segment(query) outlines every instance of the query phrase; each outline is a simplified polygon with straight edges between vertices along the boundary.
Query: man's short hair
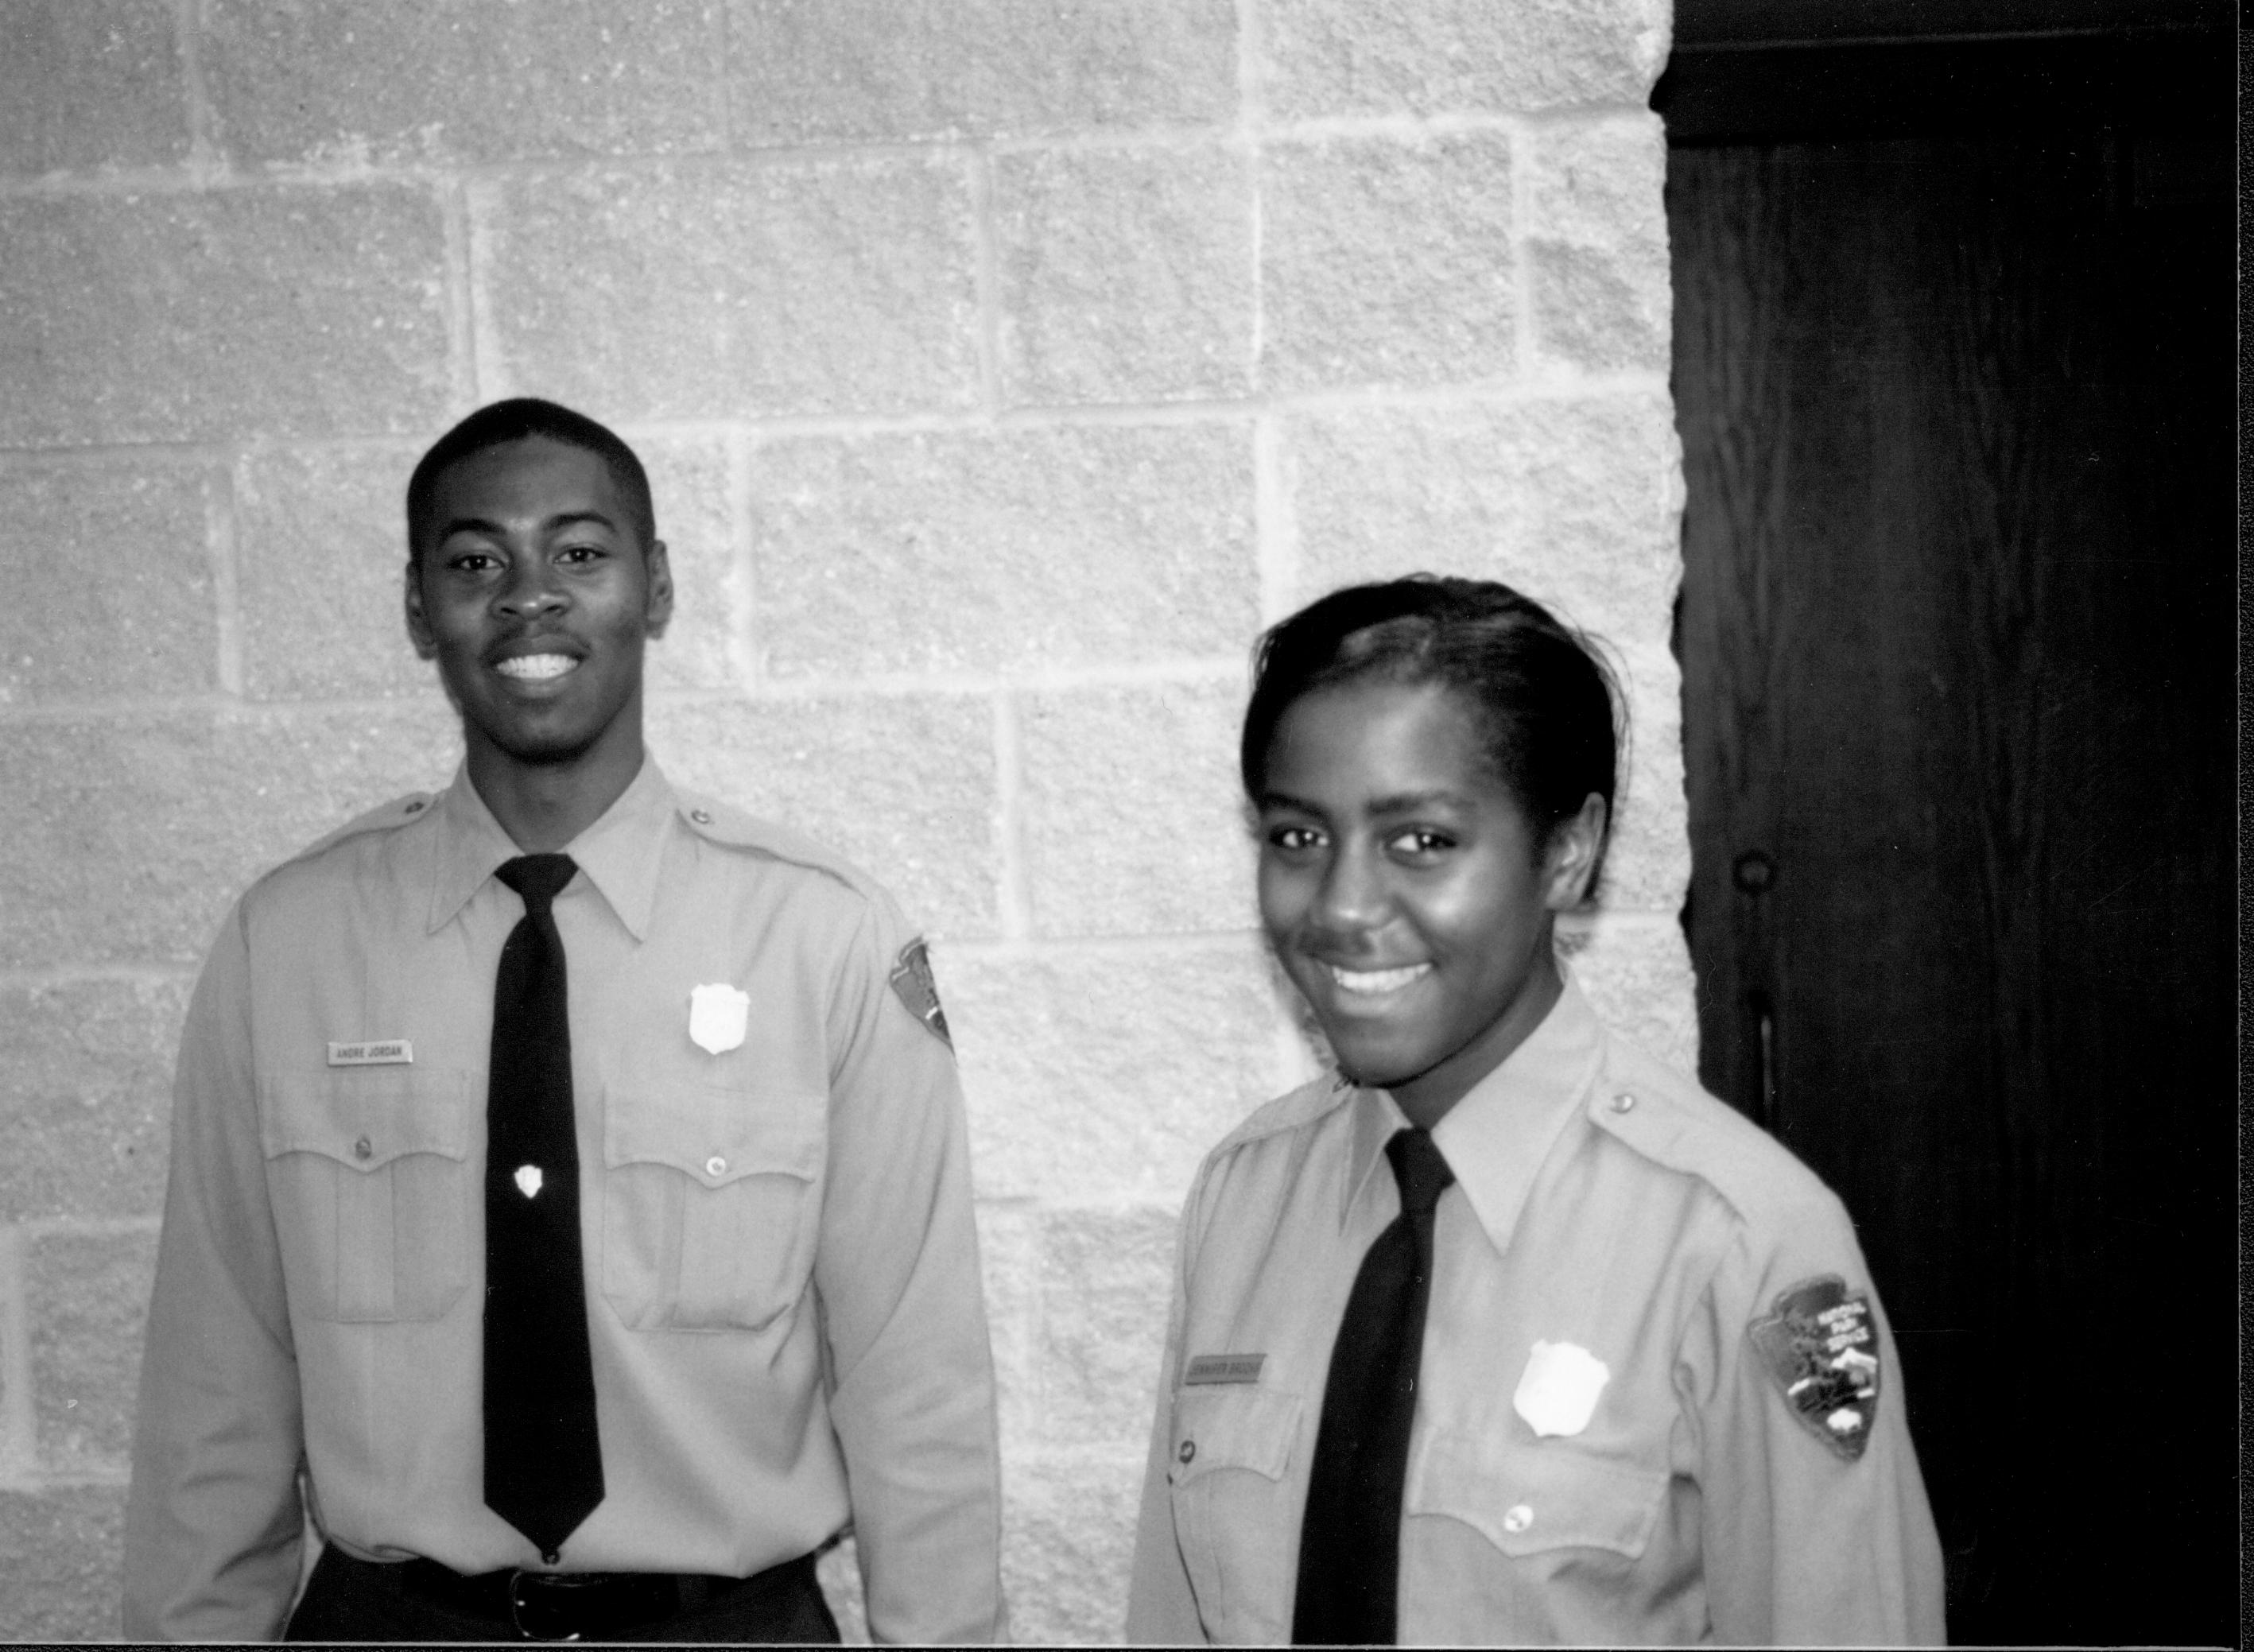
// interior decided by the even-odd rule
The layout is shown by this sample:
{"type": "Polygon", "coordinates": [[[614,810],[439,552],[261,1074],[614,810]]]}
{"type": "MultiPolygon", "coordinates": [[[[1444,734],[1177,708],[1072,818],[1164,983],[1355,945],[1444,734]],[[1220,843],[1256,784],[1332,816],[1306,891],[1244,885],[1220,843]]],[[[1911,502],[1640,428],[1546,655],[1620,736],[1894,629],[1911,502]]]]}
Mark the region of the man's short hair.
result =
{"type": "Polygon", "coordinates": [[[407,484],[405,514],[410,564],[419,568],[425,539],[436,526],[431,521],[438,479],[449,466],[474,454],[528,438],[542,438],[594,454],[608,469],[646,556],[655,537],[654,504],[645,468],[629,446],[611,430],[583,414],[541,398],[521,397],[494,402],[470,414],[441,437],[422,457],[407,484]]]}

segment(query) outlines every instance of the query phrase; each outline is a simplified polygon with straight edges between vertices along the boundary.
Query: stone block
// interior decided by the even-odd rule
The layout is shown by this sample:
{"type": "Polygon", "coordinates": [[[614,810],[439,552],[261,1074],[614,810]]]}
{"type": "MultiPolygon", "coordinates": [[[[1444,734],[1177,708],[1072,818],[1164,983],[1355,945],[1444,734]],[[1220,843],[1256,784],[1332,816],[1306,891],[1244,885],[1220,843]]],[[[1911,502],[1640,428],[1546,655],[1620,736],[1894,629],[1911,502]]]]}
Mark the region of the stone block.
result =
{"type": "Polygon", "coordinates": [[[630,438],[649,475],[661,539],[665,542],[676,597],[672,619],[664,634],[646,652],[647,681],[654,690],[737,687],[737,639],[745,624],[745,587],[732,514],[727,446],[720,438],[630,438]]]}
{"type": "Polygon", "coordinates": [[[969,1102],[975,1169],[982,1196],[1038,1198],[1066,1189],[1075,1201],[1179,1206],[1204,1154],[1258,1105],[1278,1092],[1278,987],[1262,948],[1250,939],[1206,945],[1042,951],[1028,956],[948,957],[949,1011],[969,1102]]]}
{"type": "Polygon", "coordinates": [[[1517,371],[1519,298],[1510,139],[1502,133],[1470,131],[1411,141],[1363,137],[1271,145],[1262,152],[1262,267],[1264,327],[1259,370],[1264,388],[1289,392],[1363,384],[1416,387],[1497,381],[1517,371]]]}
{"type": "Polygon", "coordinates": [[[1419,570],[1504,580],[1615,644],[1664,633],[1681,566],[1676,498],[1679,448],[1667,398],[1657,394],[1365,410],[1297,417],[1284,426],[1285,478],[1300,542],[1292,606],[1343,584],[1419,570]]]}
{"type": "Polygon", "coordinates": [[[1662,634],[1616,653],[1615,664],[1629,702],[1629,737],[1624,760],[1614,831],[1600,892],[1602,905],[1610,911],[1649,913],[1671,918],[1679,914],[1687,893],[1690,868],[1683,752],[1680,673],[1662,634]]]}
{"type": "Polygon", "coordinates": [[[976,262],[968,174],[958,157],[869,157],[574,174],[473,185],[472,210],[485,249],[479,264],[489,342],[503,393],[546,395],[608,420],[966,409],[977,398],[976,262]]]}
{"type": "Polygon", "coordinates": [[[780,439],[760,443],[752,452],[754,637],[766,671],[778,678],[911,673],[1010,673],[1198,657],[1240,658],[1258,622],[1250,441],[1244,425],[1198,424],[780,439]]]}
{"type": "Polygon", "coordinates": [[[1185,683],[1061,691],[1027,697],[1023,717],[1023,841],[1034,931],[1044,937],[1241,931],[1256,927],[1253,850],[1235,765],[1243,690],[1236,683],[1185,683]]]}
{"type": "Polygon", "coordinates": [[[675,782],[790,826],[846,857],[889,888],[914,921],[949,940],[993,934],[998,928],[999,851],[992,706],[982,696],[920,695],[804,699],[708,700],[654,704],[649,717],[651,744],[675,782]]]}
{"type": "Polygon", "coordinates": [[[1050,1453],[1014,1466],[1007,1488],[1004,1522],[1003,1578],[1011,1606],[1012,1637],[1021,1646],[1072,1646],[1116,1644],[1124,1627],[1143,1466],[1140,1439],[1134,1452],[1050,1453]]]}
{"type": "Polygon", "coordinates": [[[1163,1352],[1172,1282],[1178,1206],[1114,1210],[1060,1208],[1044,1214],[1042,1243],[1044,1391],[1040,1448],[1066,1449],[1138,1461],[1146,1446],[1163,1352]]]}
{"type": "Polygon", "coordinates": [[[0,725],[0,837],[13,846],[0,865],[0,968],[46,970],[123,962],[192,964],[200,961],[229,904],[252,878],[362,811],[409,790],[442,785],[459,757],[455,722],[442,701],[391,708],[248,716],[191,712],[60,719],[0,725]]]}
{"type": "Polygon", "coordinates": [[[10,595],[0,610],[0,705],[65,698],[150,697],[206,691],[217,686],[219,625],[207,513],[222,479],[214,467],[158,460],[102,467],[35,464],[0,467],[0,580],[10,595]]]}
{"type": "Polygon", "coordinates": [[[407,551],[402,506],[405,484],[422,448],[384,444],[367,446],[254,449],[239,465],[236,498],[237,584],[245,692],[260,700],[433,694],[438,692],[435,668],[416,658],[404,630],[402,589],[407,551]]]}
{"type": "Polygon", "coordinates": [[[1611,1027],[1648,1053],[1695,1079],[1698,1069],[1698,1036],[1692,968],[1680,924],[1671,916],[1599,914],[1593,920],[1577,918],[1559,925],[1560,948],[1597,1011],[1611,1027]]]}
{"type": "Polygon", "coordinates": [[[174,33],[178,9],[172,0],[0,0],[0,35],[8,44],[0,56],[0,172],[19,174],[100,168],[175,164],[187,158],[191,139],[183,61],[174,33]]]}
{"type": "Polygon", "coordinates": [[[1245,396],[1250,388],[1254,312],[1253,214],[1250,161],[1241,151],[1214,147],[1187,150],[1051,150],[1006,153],[995,161],[995,216],[1001,288],[1001,362],[1005,403],[1122,402],[1245,396]]]}
{"type": "Polygon", "coordinates": [[[1521,112],[1567,104],[1643,104],[1666,60],[1672,9],[1667,0],[1274,0],[1262,9],[1263,84],[1269,116],[1284,121],[1344,116],[1521,112]]]}
{"type": "Polygon", "coordinates": [[[541,158],[690,152],[719,149],[724,137],[724,23],[717,6],[695,0],[639,0],[628,6],[601,0],[396,0],[373,8],[353,0],[218,0],[206,10],[201,61],[219,147],[234,162],[363,165],[474,164],[541,158]]]}
{"type": "Polygon", "coordinates": [[[1562,122],[1537,129],[1531,144],[1528,219],[1530,275],[1536,352],[1544,362],[1586,371],[1664,373],[1670,365],[1670,277],[1663,193],[1666,158],[1664,133],[1656,114],[1562,122]]]}
{"type": "Polygon", "coordinates": [[[0,987],[0,1209],[10,1222],[151,1215],[161,1210],[166,1165],[170,1082],[191,981],[185,976],[82,980],[0,987]]]}
{"type": "Polygon", "coordinates": [[[123,1232],[51,1232],[32,1242],[28,1264],[27,1312],[38,1458],[43,1470],[51,1474],[121,1474],[128,1467],[144,1328],[155,1270],[158,1234],[153,1221],[146,1228],[123,1232]]]}
{"type": "Polygon", "coordinates": [[[443,227],[436,198],[426,189],[373,182],[327,187],[244,188],[189,193],[21,197],[0,202],[0,446],[32,446],[418,433],[438,425],[451,403],[443,227]]]}
{"type": "Polygon", "coordinates": [[[1100,0],[1068,8],[1035,0],[732,0],[728,11],[732,133],[738,144],[780,144],[854,139],[892,140],[1056,133],[1091,129],[1219,123],[1233,118],[1236,95],[1236,9],[1233,0],[1100,0]]]}
{"type": "Polygon", "coordinates": [[[118,1635],[124,1492],[123,1485],[80,1485],[35,1490],[0,1489],[0,1575],[9,1586],[0,1592],[0,1639],[36,1643],[58,1643],[113,1640],[118,1635]]]}

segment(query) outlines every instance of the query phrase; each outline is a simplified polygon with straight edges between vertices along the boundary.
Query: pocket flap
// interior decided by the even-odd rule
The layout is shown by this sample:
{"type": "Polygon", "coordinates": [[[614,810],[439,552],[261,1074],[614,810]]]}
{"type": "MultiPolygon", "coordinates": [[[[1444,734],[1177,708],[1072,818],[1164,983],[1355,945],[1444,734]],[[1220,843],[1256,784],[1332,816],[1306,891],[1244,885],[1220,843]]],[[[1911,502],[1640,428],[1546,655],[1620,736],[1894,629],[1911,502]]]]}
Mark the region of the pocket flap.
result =
{"type": "Polygon", "coordinates": [[[1178,1487],[1220,1467],[1249,1469],[1272,1480],[1281,1480],[1288,1466],[1300,1415],[1301,1400],[1296,1393],[1262,1386],[1186,1388],[1177,1391],[1172,1411],[1172,1438],[1169,1467],[1169,1480],[1178,1487]]]}
{"type": "Polygon", "coordinates": [[[472,1125],[482,1126],[482,1108],[472,1113],[465,1102],[471,1075],[457,1070],[346,1069],[316,1077],[292,1075],[262,1082],[261,1147],[269,1158],[296,1152],[314,1152],[357,1172],[371,1172],[407,1154],[434,1153],[459,1161],[467,1158],[472,1125]]]}
{"type": "Polygon", "coordinates": [[[1426,1442],[1407,1502],[1410,1513],[1445,1515],[1473,1526],[1505,1554],[1521,1556],[1570,1546],[1601,1548],[1634,1559],[1644,1553],[1670,1476],[1600,1457],[1563,1441],[1481,1440],[1466,1434],[1436,1432],[1426,1442]]]}
{"type": "Polygon", "coordinates": [[[605,1129],[605,1160],[612,1168],[641,1161],[669,1166],[714,1189],[755,1174],[785,1174],[809,1183],[817,1178],[824,1153],[826,1096],[785,1093],[760,1094],[686,1086],[674,1089],[607,1089],[605,1129]]]}

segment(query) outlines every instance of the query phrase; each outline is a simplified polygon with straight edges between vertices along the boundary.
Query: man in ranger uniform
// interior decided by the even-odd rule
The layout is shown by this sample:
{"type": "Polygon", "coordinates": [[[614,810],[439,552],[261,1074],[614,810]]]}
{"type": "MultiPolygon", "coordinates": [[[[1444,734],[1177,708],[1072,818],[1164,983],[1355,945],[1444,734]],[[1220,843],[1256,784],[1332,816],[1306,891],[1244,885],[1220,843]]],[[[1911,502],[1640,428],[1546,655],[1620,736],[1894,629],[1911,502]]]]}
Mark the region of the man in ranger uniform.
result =
{"type": "Polygon", "coordinates": [[[177,1079],[170,1186],[147,1345],[127,1524],[124,1631],[130,1638],[836,1640],[812,1556],[851,1522],[878,1639],[993,1641],[1003,1635],[994,1400],[957,1076],[921,943],[881,890],[820,848],[671,787],[643,749],[643,646],[668,620],[674,593],[641,465],[612,431],[552,403],[513,400],[472,414],[424,456],[407,489],[406,627],[461,715],[466,756],[451,786],[376,809],[259,880],[234,906],[214,945],[190,1007],[177,1079]],[[299,1600],[300,1533],[307,1512],[326,1543],[299,1600]]]}

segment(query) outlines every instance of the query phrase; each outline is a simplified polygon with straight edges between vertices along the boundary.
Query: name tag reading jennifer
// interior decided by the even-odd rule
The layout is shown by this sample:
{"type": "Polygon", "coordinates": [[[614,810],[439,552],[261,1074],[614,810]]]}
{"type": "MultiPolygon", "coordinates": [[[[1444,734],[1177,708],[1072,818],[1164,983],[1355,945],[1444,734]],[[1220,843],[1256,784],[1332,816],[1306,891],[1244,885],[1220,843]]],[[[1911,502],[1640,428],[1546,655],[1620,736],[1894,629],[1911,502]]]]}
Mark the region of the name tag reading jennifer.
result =
{"type": "Polygon", "coordinates": [[[1264,1353],[1192,1356],[1183,1380],[1185,1386],[1256,1383],[1264,1362],[1264,1353]]]}
{"type": "Polygon", "coordinates": [[[332,1068],[413,1064],[411,1040],[395,1040],[354,1043],[331,1042],[327,1046],[327,1065],[332,1068]]]}

